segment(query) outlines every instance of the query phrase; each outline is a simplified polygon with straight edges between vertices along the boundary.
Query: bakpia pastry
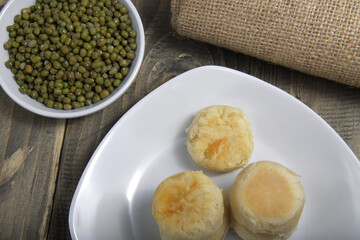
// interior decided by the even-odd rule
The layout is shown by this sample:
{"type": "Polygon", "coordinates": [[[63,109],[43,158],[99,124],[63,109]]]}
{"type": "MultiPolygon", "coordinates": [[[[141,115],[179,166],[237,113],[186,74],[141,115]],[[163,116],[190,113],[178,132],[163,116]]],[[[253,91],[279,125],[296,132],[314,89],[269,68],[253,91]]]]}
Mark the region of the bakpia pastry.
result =
{"type": "Polygon", "coordinates": [[[259,161],[249,165],[238,174],[230,190],[229,196],[230,200],[230,226],[245,240],[266,239],[270,240],[279,239],[287,239],[295,231],[303,209],[305,201],[305,194],[298,175],[282,165],[271,161],[259,161]]]}
{"type": "Polygon", "coordinates": [[[185,171],[169,177],[160,183],[153,196],[152,209],[153,216],[158,225],[162,240],[203,240],[217,240],[224,239],[229,227],[228,224],[227,211],[225,205],[225,192],[215,185],[210,178],[200,171],[185,171]]]}
{"type": "Polygon", "coordinates": [[[216,105],[207,107],[198,112],[190,125],[186,130],[187,134],[187,141],[186,143],[188,151],[195,162],[207,169],[220,172],[227,172],[243,166],[248,163],[254,148],[253,136],[249,120],[247,118],[238,108],[222,105],[216,105]]]}

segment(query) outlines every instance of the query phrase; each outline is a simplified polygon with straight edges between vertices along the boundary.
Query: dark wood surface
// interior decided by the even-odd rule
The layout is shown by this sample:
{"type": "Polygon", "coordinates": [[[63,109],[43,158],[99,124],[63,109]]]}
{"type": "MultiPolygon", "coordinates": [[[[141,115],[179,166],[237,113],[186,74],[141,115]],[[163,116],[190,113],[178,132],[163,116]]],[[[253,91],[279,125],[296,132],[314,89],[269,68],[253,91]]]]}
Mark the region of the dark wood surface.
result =
{"type": "MultiPolygon", "coordinates": [[[[360,158],[360,90],[319,78],[307,75],[218,47],[179,36],[172,30],[170,23],[170,0],[133,0],[142,18],[145,30],[146,40],[145,58],[136,81],[122,97],[105,109],[89,116],[68,120],[47,118],[33,114],[17,105],[0,88],[0,239],[70,239],[68,223],[68,216],[71,199],[83,171],[95,149],[109,130],[122,116],[127,111],[142,98],[163,83],[180,74],[195,67],[206,65],[215,65],[226,66],[253,75],[286,91],[310,107],[331,125],[350,147],[357,157],[360,158]]],[[[0,0],[1,8],[7,0],[0,0]]]]}

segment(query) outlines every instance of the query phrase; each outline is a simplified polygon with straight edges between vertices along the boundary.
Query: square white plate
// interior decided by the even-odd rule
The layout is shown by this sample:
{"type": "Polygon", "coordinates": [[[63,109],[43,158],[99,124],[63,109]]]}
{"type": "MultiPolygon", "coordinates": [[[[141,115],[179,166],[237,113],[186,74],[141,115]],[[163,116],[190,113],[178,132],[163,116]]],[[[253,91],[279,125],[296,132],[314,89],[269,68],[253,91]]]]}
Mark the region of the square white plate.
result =
{"type": "MultiPolygon", "coordinates": [[[[159,231],[151,213],[152,196],[159,183],[170,175],[187,170],[202,170],[220,187],[229,189],[240,169],[227,173],[215,173],[201,168],[191,160],[185,145],[186,137],[185,130],[199,110],[210,105],[230,105],[241,109],[249,119],[252,125],[255,148],[249,163],[261,160],[269,160],[283,164],[300,175],[307,197],[304,210],[297,230],[291,239],[360,239],[360,163],[351,150],[331,127],[307,106],[283,91],[259,79],[237,71],[222,67],[208,66],[194,69],[178,76],[159,87],[144,98],[131,109],[120,119],[103,140],[91,158],[81,178],[72,201],[69,218],[72,239],[160,239],[159,231]]],[[[239,239],[234,233],[230,232],[226,239],[239,239]]]]}

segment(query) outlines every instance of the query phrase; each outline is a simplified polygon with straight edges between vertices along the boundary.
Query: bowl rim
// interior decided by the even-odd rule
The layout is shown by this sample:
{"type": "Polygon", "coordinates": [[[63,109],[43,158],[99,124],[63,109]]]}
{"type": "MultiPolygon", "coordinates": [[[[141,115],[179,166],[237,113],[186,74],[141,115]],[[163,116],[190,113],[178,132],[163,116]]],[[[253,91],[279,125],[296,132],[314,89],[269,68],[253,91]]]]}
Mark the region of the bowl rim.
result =
{"type": "MultiPolygon", "coordinates": [[[[135,60],[132,62],[129,73],[122,81],[121,85],[108,97],[94,104],[77,109],[65,110],[59,110],[51,108],[47,108],[46,106],[27,96],[29,100],[28,101],[21,98],[22,94],[16,89],[17,92],[14,92],[14,87],[10,87],[13,83],[9,84],[7,79],[0,74],[0,86],[9,97],[16,103],[27,110],[39,115],[52,118],[67,119],[80,117],[92,114],[103,109],[111,104],[123,95],[135,80],[137,76],[143,61],[145,49],[145,34],[141,18],[134,4],[129,0],[119,0],[129,11],[129,15],[132,21],[132,27],[137,29],[136,44],[137,42],[136,56],[135,60]]],[[[19,0],[9,0],[2,9],[0,15],[0,23],[1,23],[9,7],[19,0]]],[[[0,45],[0,51],[7,51],[0,45]]],[[[15,82],[14,78],[10,79],[15,82]]],[[[33,4],[31,1],[29,4],[33,4]]]]}

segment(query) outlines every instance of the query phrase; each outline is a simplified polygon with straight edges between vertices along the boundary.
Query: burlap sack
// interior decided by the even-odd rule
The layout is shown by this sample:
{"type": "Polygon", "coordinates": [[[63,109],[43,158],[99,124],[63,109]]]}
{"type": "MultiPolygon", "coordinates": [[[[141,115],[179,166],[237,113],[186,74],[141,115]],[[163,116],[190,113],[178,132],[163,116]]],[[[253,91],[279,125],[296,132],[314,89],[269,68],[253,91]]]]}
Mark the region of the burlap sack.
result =
{"type": "Polygon", "coordinates": [[[355,0],[172,0],[171,4],[172,16],[172,25],[179,34],[185,36],[226,48],[267,61],[307,73],[350,85],[360,87],[360,0],[355,0]]]}

